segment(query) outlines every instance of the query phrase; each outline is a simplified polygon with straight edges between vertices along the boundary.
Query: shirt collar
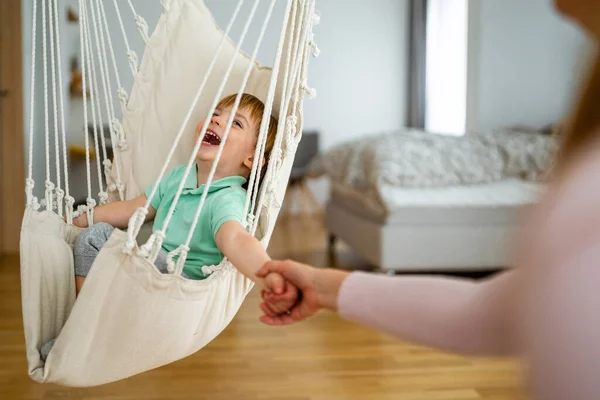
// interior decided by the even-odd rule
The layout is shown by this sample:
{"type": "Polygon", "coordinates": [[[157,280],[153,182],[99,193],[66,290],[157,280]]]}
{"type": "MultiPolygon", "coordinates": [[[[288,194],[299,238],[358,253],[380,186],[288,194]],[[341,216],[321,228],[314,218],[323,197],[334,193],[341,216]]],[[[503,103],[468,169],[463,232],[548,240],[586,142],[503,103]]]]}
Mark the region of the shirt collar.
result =
{"type": "MultiPolygon", "coordinates": [[[[240,187],[246,183],[247,179],[241,176],[229,176],[217,180],[213,180],[211,184],[209,189],[209,193],[228,187],[240,187]]],[[[195,164],[191,169],[189,174],[185,182],[184,187],[182,193],[195,194],[199,194],[203,192],[206,185],[204,184],[197,188],[197,165],[195,164]]]]}

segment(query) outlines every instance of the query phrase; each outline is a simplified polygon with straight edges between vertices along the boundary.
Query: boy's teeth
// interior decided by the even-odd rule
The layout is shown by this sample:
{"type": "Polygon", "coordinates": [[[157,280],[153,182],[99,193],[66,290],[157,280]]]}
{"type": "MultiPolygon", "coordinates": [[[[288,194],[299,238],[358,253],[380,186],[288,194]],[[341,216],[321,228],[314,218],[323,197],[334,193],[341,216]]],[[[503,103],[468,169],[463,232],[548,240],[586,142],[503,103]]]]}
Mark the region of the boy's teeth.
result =
{"type": "Polygon", "coordinates": [[[206,144],[216,145],[220,144],[220,140],[221,141],[220,137],[213,132],[211,131],[207,131],[204,138],[203,142],[208,143],[206,144]]]}

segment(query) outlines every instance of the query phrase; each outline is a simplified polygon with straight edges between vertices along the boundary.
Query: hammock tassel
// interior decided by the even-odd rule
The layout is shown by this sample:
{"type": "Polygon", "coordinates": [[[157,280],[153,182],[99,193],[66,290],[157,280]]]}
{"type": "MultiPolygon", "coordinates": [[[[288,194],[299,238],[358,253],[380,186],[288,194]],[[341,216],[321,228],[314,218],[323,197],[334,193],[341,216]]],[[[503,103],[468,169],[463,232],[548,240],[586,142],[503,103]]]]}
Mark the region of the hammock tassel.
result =
{"type": "Polygon", "coordinates": [[[301,86],[304,92],[308,95],[311,100],[315,98],[316,98],[317,93],[315,88],[310,88],[307,83],[308,82],[304,81],[301,86]]]}
{"type": "Polygon", "coordinates": [[[145,207],[139,207],[134,213],[132,217],[130,218],[128,226],[128,238],[125,245],[124,252],[131,255],[136,244],[136,240],[135,239],[139,233],[147,215],[148,211],[145,207]]]}
{"type": "Polygon", "coordinates": [[[26,191],[27,205],[32,209],[37,211],[40,207],[40,205],[37,197],[33,196],[33,189],[35,185],[34,179],[28,178],[26,180],[26,191]]]}
{"type": "Polygon", "coordinates": [[[51,181],[46,181],[45,184],[45,203],[44,203],[47,210],[53,210],[54,204],[53,202],[54,198],[53,193],[55,186],[51,181]]]}
{"type": "Polygon", "coordinates": [[[65,195],[65,191],[60,188],[56,188],[55,194],[57,210],[58,215],[62,216],[63,214],[63,202],[62,204],[65,195]]]}
{"type": "Polygon", "coordinates": [[[137,71],[138,69],[138,64],[139,62],[138,57],[135,51],[129,51],[127,54],[131,69],[133,70],[131,71],[137,71]]]}
{"type": "Polygon", "coordinates": [[[128,103],[129,96],[127,92],[124,88],[120,87],[118,90],[118,94],[121,104],[123,108],[126,107],[127,101],[128,103]]]}
{"type": "Polygon", "coordinates": [[[72,226],[73,220],[74,209],[73,209],[75,201],[73,197],[71,196],[66,196],[65,200],[65,204],[66,212],[65,211],[67,221],[66,222],[72,226]]]}

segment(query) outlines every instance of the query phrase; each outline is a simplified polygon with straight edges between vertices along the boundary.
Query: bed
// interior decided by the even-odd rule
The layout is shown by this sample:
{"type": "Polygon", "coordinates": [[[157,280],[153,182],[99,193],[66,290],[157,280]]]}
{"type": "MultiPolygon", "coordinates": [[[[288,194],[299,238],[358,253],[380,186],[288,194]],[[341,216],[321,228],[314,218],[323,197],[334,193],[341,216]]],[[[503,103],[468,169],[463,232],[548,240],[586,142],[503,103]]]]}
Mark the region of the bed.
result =
{"type": "Polygon", "coordinates": [[[341,145],[319,156],[309,170],[311,176],[329,176],[331,187],[325,215],[325,225],[330,234],[330,252],[334,251],[335,241],[340,239],[356,253],[383,271],[427,272],[498,269],[513,266],[512,243],[520,226],[521,214],[536,203],[543,191],[556,149],[556,141],[548,136],[512,132],[475,135],[461,138],[440,136],[420,131],[409,130],[379,135],[341,145]]]}

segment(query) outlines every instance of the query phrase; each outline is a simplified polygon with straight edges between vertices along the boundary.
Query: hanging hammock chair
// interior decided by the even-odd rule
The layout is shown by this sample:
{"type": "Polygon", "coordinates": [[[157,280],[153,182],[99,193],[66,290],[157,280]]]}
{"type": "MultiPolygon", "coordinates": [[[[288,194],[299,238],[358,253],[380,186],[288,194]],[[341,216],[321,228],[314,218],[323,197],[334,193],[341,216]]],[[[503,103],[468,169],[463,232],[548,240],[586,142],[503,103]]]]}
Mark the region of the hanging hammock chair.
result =
{"type": "MultiPolygon", "coordinates": [[[[21,263],[23,312],[29,375],[36,381],[75,386],[94,386],[122,379],[165,365],[195,353],[218,335],[233,318],[253,284],[226,260],[215,266],[204,266],[203,271],[210,274],[206,280],[192,281],[181,276],[191,237],[169,256],[170,274],[162,274],[153,266],[169,221],[144,240],[139,236],[150,201],[132,216],[127,231],[116,230],[97,258],[80,295],[75,302],[73,243],[80,230],[72,225],[73,217],[85,212],[91,226],[96,203],[130,199],[142,194],[144,188],[157,182],[175,165],[186,164],[188,174],[207,128],[203,129],[197,142],[193,142],[193,127],[196,122],[211,116],[220,98],[237,92],[236,110],[242,92],[253,94],[265,103],[265,115],[274,115],[279,121],[275,145],[262,183],[259,168],[251,170],[246,202],[250,211],[245,227],[267,247],[285,192],[295,152],[302,130],[302,102],[305,94],[315,95],[306,84],[308,59],[319,52],[312,38],[312,27],[318,21],[313,0],[288,0],[272,69],[260,66],[255,60],[277,0],[270,0],[259,38],[250,56],[240,50],[261,0],[254,0],[237,45],[229,39],[230,30],[240,13],[243,0],[239,1],[225,31],[220,29],[202,0],[161,0],[163,12],[153,33],[149,37],[147,25],[127,0],[146,45],[141,63],[129,45],[118,1],[79,0],[79,23],[83,92],[85,128],[88,197],[86,204],[74,209],[74,198],[70,196],[61,73],[58,0],[33,1],[32,72],[28,178],[26,182],[27,204],[21,231],[21,263]],[[38,4],[42,14],[46,181],[42,200],[34,196],[33,168],[35,71],[38,4]],[[134,82],[129,96],[120,84],[119,72],[111,37],[119,32],[110,32],[105,7],[115,7],[134,82]],[[101,126],[108,123],[114,156],[109,158],[101,126]],[[46,342],[57,339],[45,362],[41,359],[40,348],[46,342]],[[98,172],[97,197],[92,189],[92,163],[98,172]],[[123,120],[116,119],[115,105],[121,105],[123,120]],[[95,127],[88,135],[88,123],[95,127]]],[[[263,117],[255,157],[263,158],[269,118],[263,117]]],[[[220,152],[206,186],[211,184],[220,152]]],[[[196,223],[203,203],[203,198],[196,213],[196,223]]]]}

